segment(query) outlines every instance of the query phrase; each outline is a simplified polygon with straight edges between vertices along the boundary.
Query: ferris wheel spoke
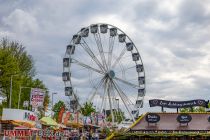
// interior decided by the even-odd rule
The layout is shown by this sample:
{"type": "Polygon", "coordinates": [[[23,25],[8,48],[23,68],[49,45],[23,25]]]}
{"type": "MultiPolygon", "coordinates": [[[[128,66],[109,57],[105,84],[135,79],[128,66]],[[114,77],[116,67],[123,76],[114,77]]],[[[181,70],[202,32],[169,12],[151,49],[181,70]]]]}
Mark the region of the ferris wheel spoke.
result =
{"type": "MultiPolygon", "coordinates": [[[[136,68],[136,66],[132,66],[130,67],[124,68],[124,72],[125,72],[131,69],[136,68]]],[[[121,73],[123,71],[121,70],[117,71],[115,71],[116,75],[118,73],[121,73]]]]}
{"type": "Polygon", "coordinates": [[[139,85],[135,85],[135,84],[129,82],[117,77],[114,77],[115,80],[116,78],[116,80],[121,82],[134,88],[139,88],[139,85]]]}
{"type": "Polygon", "coordinates": [[[104,112],[103,111],[104,105],[106,95],[105,88],[104,91],[102,98],[102,101],[100,109],[100,113],[104,112]]]}
{"type": "Polygon", "coordinates": [[[96,33],[95,35],[94,33],[94,38],[97,46],[98,48],[102,63],[104,68],[106,68],[107,71],[108,68],[105,57],[102,44],[100,34],[96,33]]]}
{"type": "Polygon", "coordinates": [[[117,83],[115,80],[114,82],[119,88],[122,94],[122,95],[125,99],[125,101],[127,101],[129,105],[133,105],[135,104],[131,101],[130,96],[128,99],[128,97],[123,91],[117,83]]]}
{"type": "Polygon", "coordinates": [[[96,72],[104,75],[104,72],[92,67],[81,62],[73,58],[72,59],[72,60],[74,63],[79,65],[85,68],[96,72]]]}
{"type": "Polygon", "coordinates": [[[110,70],[111,66],[112,56],[114,43],[115,39],[115,37],[109,37],[109,46],[108,59],[108,67],[110,70]]]}
{"type": "Polygon", "coordinates": [[[97,93],[98,89],[103,85],[105,78],[102,78],[98,83],[96,86],[95,88],[94,86],[94,90],[92,95],[88,101],[91,102],[92,102],[93,99],[97,93]]]}
{"type": "Polygon", "coordinates": [[[106,71],[104,67],[97,58],[94,54],[92,50],[91,50],[89,46],[85,41],[83,38],[84,43],[80,43],[80,44],[83,48],[88,54],[95,62],[102,71],[106,71]]]}
{"type": "Polygon", "coordinates": [[[116,119],[120,117],[123,121],[122,111],[120,110],[119,103],[119,98],[117,97],[120,97],[116,95],[119,93],[116,93],[116,91],[114,89],[113,83],[111,83],[112,96],[113,96],[112,100],[114,108],[115,108],[114,114],[116,114],[114,116],[116,119]]]}
{"type": "Polygon", "coordinates": [[[132,114],[131,113],[131,112],[128,106],[127,105],[125,97],[123,97],[124,93],[123,92],[113,80],[112,81],[113,87],[114,87],[120,97],[123,102],[124,105],[126,109],[133,121],[135,121],[135,120],[132,114]]]}
{"type": "Polygon", "coordinates": [[[121,52],[120,54],[115,61],[112,66],[112,69],[116,68],[115,67],[120,61],[123,56],[126,52],[126,48],[124,48],[121,52]]]}

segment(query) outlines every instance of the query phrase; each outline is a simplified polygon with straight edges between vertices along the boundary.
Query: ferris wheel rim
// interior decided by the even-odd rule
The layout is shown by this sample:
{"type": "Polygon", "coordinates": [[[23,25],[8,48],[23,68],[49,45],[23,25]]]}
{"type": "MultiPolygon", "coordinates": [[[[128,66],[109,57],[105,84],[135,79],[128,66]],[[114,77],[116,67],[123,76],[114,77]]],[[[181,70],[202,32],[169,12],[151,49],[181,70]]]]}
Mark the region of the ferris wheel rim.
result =
{"type": "MultiPolygon", "coordinates": [[[[121,33],[125,34],[126,38],[128,38],[129,42],[132,42],[134,47],[135,47],[136,52],[138,53],[140,58],[139,59],[143,67],[143,75],[146,80],[146,78],[145,71],[143,62],[140,54],[136,46],[133,42],[131,38],[123,31],[119,28],[113,25],[104,23],[98,23],[96,24],[92,24],[86,27],[85,28],[85,29],[89,29],[91,26],[92,25],[99,25],[97,26],[103,25],[107,25],[111,27],[113,27],[120,31],[121,33]]],[[[70,44],[74,45],[76,46],[76,45],[73,41],[73,38],[70,42],[70,44]],[[71,43],[73,42],[73,44],[71,43]]],[[[145,79],[144,87],[143,87],[146,93],[146,81],[145,79]]],[[[75,35],[80,35],[81,33],[81,31],[80,31],[75,35]]],[[[71,85],[72,85],[71,82],[72,84],[71,77],[70,80],[69,79],[71,85]]],[[[72,66],[69,66],[69,72],[71,71],[70,68],[72,66]]],[[[119,81],[119,79],[120,78],[115,77],[115,79],[117,78],[119,81]]],[[[144,100],[144,96],[143,95],[142,100],[144,100]]],[[[71,58],[71,55],[69,55],[69,58],[71,58]]],[[[137,65],[137,63],[135,60],[135,64],[137,65]]],[[[65,56],[66,58],[66,54],[65,52],[65,56]]],[[[139,76],[139,72],[137,72],[138,74],[139,76]]],[[[64,67],[63,70],[64,72],[64,67]]],[[[66,82],[65,85],[66,87],[66,82]]],[[[99,33],[100,35],[100,32],[99,33]]],[[[143,102],[142,103],[143,105],[143,102]]]]}

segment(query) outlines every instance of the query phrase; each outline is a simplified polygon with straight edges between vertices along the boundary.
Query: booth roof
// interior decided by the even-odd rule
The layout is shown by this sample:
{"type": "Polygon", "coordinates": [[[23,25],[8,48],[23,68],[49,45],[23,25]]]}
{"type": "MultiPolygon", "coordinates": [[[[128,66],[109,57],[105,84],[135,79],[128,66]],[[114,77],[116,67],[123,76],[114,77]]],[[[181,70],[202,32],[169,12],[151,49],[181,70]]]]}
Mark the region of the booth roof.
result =
{"type": "Polygon", "coordinates": [[[28,121],[16,120],[0,120],[0,123],[3,123],[12,124],[16,126],[21,126],[29,128],[31,128],[35,127],[35,122],[28,121]]]}
{"type": "Polygon", "coordinates": [[[40,119],[41,123],[45,125],[52,126],[57,126],[58,125],[57,122],[56,122],[50,117],[44,117],[40,119]]]}
{"type": "Polygon", "coordinates": [[[141,131],[154,130],[165,131],[169,130],[176,131],[202,131],[210,130],[210,123],[208,122],[208,118],[210,115],[210,113],[189,113],[187,114],[191,115],[192,119],[188,124],[189,125],[184,124],[180,125],[180,124],[177,120],[177,116],[181,113],[155,113],[158,114],[160,117],[160,121],[155,124],[150,123],[150,124],[145,120],[146,114],[139,119],[130,127],[131,132],[132,131],[141,131]]]}
{"type": "Polygon", "coordinates": [[[72,122],[68,121],[66,125],[67,126],[69,126],[75,128],[82,128],[83,126],[83,124],[81,123],[72,122]]]}
{"type": "Polygon", "coordinates": [[[26,127],[31,128],[35,127],[35,122],[29,121],[15,120],[12,121],[15,122],[17,124],[19,125],[17,126],[22,126],[26,127]]]}

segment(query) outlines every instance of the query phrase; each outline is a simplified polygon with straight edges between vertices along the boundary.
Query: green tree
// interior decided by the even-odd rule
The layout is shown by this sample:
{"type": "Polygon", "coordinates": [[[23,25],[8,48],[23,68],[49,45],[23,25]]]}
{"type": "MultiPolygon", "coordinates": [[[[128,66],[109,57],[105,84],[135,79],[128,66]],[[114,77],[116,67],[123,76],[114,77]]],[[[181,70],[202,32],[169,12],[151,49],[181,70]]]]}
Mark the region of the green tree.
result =
{"type": "Polygon", "coordinates": [[[205,108],[203,107],[194,107],[190,108],[180,108],[180,112],[184,113],[193,112],[205,112],[205,108]]]}
{"type": "MultiPolygon", "coordinates": [[[[34,64],[33,60],[31,56],[27,54],[24,47],[20,44],[14,41],[10,41],[6,39],[2,39],[0,42],[0,66],[1,72],[0,83],[0,87],[1,91],[6,97],[6,103],[8,108],[9,104],[10,96],[9,96],[11,76],[17,74],[19,75],[13,76],[13,85],[14,93],[12,97],[12,99],[17,99],[18,89],[19,86],[23,77],[25,77],[30,76],[30,77],[34,76],[35,73],[34,64]]],[[[17,102],[18,101],[14,100],[14,105],[18,104],[17,103],[17,102]]]]}
{"type": "MultiPolygon", "coordinates": [[[[31,55],[28,54],[25,49],[22,45],[15,41],[10,41],[7,39],[2,39],[0,42],[0,96],[4,95],[4,99],[0,105],[0,115],[2,112],[2,108],[5,107],[9,107],[10,93],[10,86],[11,76],[15,74],[18,74],[15,76],[13,76],[12,89],[12,108],[17,108],[18,104],[18,100],[19,92],[21,86],[28,87],[34,87],[38,88],[47,89],[43,82],[38,79],[33,79],[35,72],[34,62],[31,55]]],[[[30,98],[30,90],[29,88],[27,89],[23,89],[21,94],[20,107],[22,109],[23,101],[31,99],[30,98]]],[[[49,97],[48,92],[45,97],[44,108],[45,112],[49,103],[49,97]]]]}
{"type": "Polygon", "coordinates": [[[33,77],[35,75],[35,71],[34,62],[32,56],[30,55],[26,52],[25,47],[23,47],[23,45],[15,41],[11,41],[5,38],[4,37],[1,41],[0,46],[0,48],[7,52],[10,58],[11,55],[13,58],[17,63],[19,69],[19,73],[22,75],[29,76],[33,77]]]}
{"type": "Polygon", "coordinates": [[[85,116],[90,116],[92,112],[96,112],[92,102],[85,102],[83,106],[83,107],[80,108],[80,112],[85,116]]]}
{"type": "Polygon", "coordinates": [[[53,118],[57,119],[55,120],[58,121],[58,116],[61,109],[62,108],[64,107],[65,109],[65,105],[63,101],[58,101],[53,107],[54,114],[53,118]]]}
{"type": "MultiPolygon", "coordinates": [[[[16,60],[10,52],[9,50],[3,48],[1,43],[0,46],[0,67],[1,71],[0,82],[0,86],[2,94],[4,94],[6,98],[6,103],[8,107],[9,105],[9,95],[10,87],[9,89],[10,85],[11,75],[15,74],[20,73],[20,69],[19,69],[17,60],[16,60]]],[[[18,82],[16,77],[14,77],[13,80],[14,82],[12,83],[16,83],[18,82]]],[[[15,85],[16,84],[12,85],[15,86],[15,85]]]]}
{"type": "MultiPolygon", "coordinates": [[[[125,118],[124,112],[120,111],[122,110],[116,111],[118,110],[113,109],[114,121],[115,122],[121,123],[125,118]]],[[[107,121],[112,122],[112,117],[111,112],[106,119],[107,121]]]]}

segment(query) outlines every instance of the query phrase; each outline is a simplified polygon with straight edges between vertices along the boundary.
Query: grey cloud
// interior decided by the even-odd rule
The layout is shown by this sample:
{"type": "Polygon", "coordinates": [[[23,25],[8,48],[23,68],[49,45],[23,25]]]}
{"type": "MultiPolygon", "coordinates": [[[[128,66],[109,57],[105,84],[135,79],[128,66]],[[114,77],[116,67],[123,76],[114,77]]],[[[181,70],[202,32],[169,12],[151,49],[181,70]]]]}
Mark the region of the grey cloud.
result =
{"type": "Polygon", "coordinates": [[[184,0],[180,7],[179,11],[179,15],[183,24],[189,23],[187,24],[208,24],[210,19],[210,15],[207,15],[206,12],[206,8],[208,8],[204,6],[207,6],[205,5],[210,3],[206,2],[208,3],[196,0],[186,0],[185,2],[184,0]]]}
{"type": "Polygon", "coordinates": [[[20,9],[16,9],[7,17],[3,18],[3,22],[7,27],[8,25],[10,29],[11,27],[14,31],[19,32],[25,32],[31,34],[29,33],[34,32],[38,30],[38,25],[36,19],[34,17],[20,9]],[[15,23],[15,27],[14,25],[15,23]]]}
{"type": "Polygon", "coordinates": [[[184,59],[192,58],[192,57],[194,58],[205,57],[207,54],[203,52],[199,51],[199,49],[192,49],[189,47],[177,47],[179,48],[175,47],[171,49],[171,50],[175,56],[176,55],[178,57],[180,57],[184,59]]]}
{"type": "Polygon", "coordinates": [[[157,7],[157,2],[153,0],[154,1],[146,1],[140,2],[134,6],[135,13],[136,15],[136,19],[139,20],[139,21],[144,20],[148,18],[154,18],[156,17],[157,7]]]}

